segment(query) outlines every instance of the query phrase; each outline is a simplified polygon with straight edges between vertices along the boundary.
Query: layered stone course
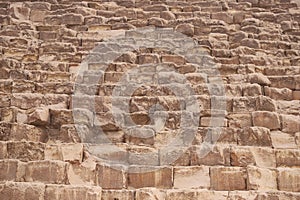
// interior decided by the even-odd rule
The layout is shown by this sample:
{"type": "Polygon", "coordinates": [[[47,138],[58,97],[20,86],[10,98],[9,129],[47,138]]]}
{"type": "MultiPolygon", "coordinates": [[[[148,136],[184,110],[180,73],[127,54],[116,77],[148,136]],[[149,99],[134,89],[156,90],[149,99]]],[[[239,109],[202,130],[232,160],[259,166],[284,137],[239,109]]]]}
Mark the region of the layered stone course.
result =
{"type": "Polygon", "coordinates": [[[186,1],[164,0],[121,0],[109,1],[105,0],[67,1],[57,0],[35,1],[0,1],[0,150],[0,199],[36,200],[71,199],[107,200],[172,199],[200,199],[253,200],[266,199],[293,200],[300,199],[300,129],[300,2],[296,0],[219,0],[215,1],[193,0],[186,1]],[[119,93],[119,106],[125,110],[127,101],[129,109],[116,119],[113,110],[115,89],[125,76],[129,82],[157,81],[156,84],[148,84],[138,88],[130,95],[119,93]],[[157,35],[144,34],[141,30],[154,27],[160,30],[179,33],[188,39],[174,42],[170,36],[159,40],[157,35]],[[144,127],[167,115],[165,122],[158,131],[151,128],[126,130],[120,126],[120,121],[144,127]],[[178,135],[183,126],[187,128],[173,152],[163,152],[162,147],[169,145],[169,141],[178,135]],[[186,83],[194,92],[189,99],[184,99],[185,89],[172,91],[168,85],[186,83]],[[182,56],[193,45],[197,45],[201,50],[200,63],[195,56],[182,56]],[[182,123],[182,118],[198,113],[196,134],[191,136],[193,120],[182,123]],[[104,135],[88,138],[81,134],[93,129],[103,131],[104,135]],[[146,44],[162,43],[155,47],[146,46],[134,50],[134,45],[142,41],[146,44]],[[176,53],[162,47],[181,44],[176,53]],[[165,110],[158,115],[151,113],[159,105],[165,110]],[[199,153],[206,147],[211,149],[204,156],[199,153]],[[115,145],[118,149],[110,149],[107,141],[115,145]],[[101,61],[116,57],[110,64],[101,61]],[[167,162],[176,155],[180,155],[172,163],[167,162]],[[120,48],[128,48],[127,52],[120,54],[120,48]],[[139,69],[138,73],[128,74],[132,69],[139,69]],[[215,109],[214,104],[220,105],[223,109],[215,109]],[[192,109],[199,104],[199,112],[192,109]],[[81,66],[88,60],[85,70],[81,66]],[[169,69],[176,69],[176,74],[169,69]],[[212,126],[212,121],[219,125],[212,126]],[[125,36],[118,40],[119,35],[125,36]]]}

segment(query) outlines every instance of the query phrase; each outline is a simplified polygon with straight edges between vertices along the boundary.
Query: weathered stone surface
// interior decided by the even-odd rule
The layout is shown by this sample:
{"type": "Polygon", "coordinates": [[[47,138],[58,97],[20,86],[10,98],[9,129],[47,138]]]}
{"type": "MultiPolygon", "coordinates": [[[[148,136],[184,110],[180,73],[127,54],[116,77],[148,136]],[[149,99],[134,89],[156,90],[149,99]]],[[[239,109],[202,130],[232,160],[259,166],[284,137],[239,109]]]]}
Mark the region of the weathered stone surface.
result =
{"type": "Polygon", "coordinates": [[[45,159],[54,160],[59,160],[75,162],[82,162],[83,156],[83,145],[81,144],[59,144],[57,145],[47,145],[45,149],[45,159]]]}
{"type": "Polygon", "coordinates": [[[206,200],[213,199],[226,200],[228,195],[228,192],[222,191],[201,190],[197,189],[199,190],[168,190],[167,193],[167,200],[173,200],[190,199],[188,200],[197,199],[201,199],[206,200]]]}
{"type": "MultiPolygon", "coordinates": [[[[118,199],[131,200],[135,198],[135,195],[133,190],[102,190],[102,196],[101,200],[113,200],[118,199]]],[[[138,194],[136,195],[138,196],[138,194]]],[[[136,198],[138,199],[138,197],[136,198]]]]}
{"type": "Polygon", "coordinates": [[[253,123],[254,126],[259,126],[268,128],[272,130],[275,130],[280,128],[280,122],[278,114],[273,112],[261,111],[257,111],[252,113],[253,123]]]}
{"type": "Polygon", "coordinates": [[[210,168],[211,182],[211,188],[214,190],[246,190],[246,183],[247,177],[245,169],[238,167],[212,167],[210,168]]]}
{"type": "Polygon", "coordinates": [[[102,188],[98,187],[74,186],[66,186],[60,185],[62,186],[56,185],[48,185],[46,186],[45,195],[45,200],[55,200],[64,199],[68,200],[79,199],[84,199],[97,200],[101,199],[102,188]]]}
{"type": "Polygon", "coordinates": [[[248,166],[247,169],[248,178],[247,179],[247,189],[252,190],[264,190],[262,191],[271,190],[276,190],[277,188],[277,184],[276,177],[277,179],[277,174],[275,170],[265,169],[252,166],[248,166]]]}
{"type": "Polygon", "coordinates": [[[276,162],[278,167],[299,167],[300,165],[300,151],[297,149],[293,150],[276,150],[276,162]]]}
{"type": "Polygon", "coordinates": [[[172,169],[169,167],[131,167],[128,170],[134,172],[128,174],[128,187],[131,188],[154,187],[159,188],[171,188],[172,186],[172,169]]]}
{"type": "Polygon", "coordinates": [[[16,179],[17,174],[18,162],[17,160],[1,160],[0,163],[0,180],[3,181],[15,181],[16,179]]]}
{"type": "Polygon", "coordinates": [[[49,110],[48,108],[38,108],[33,111],[33,112],[28,115],[27,122],[30,124],[37,125],[39,126],[46,125],[48,124],[50,119],[49,110]]]}
{"type": "Polygon", "coordinates": [[[96,171],[97,181],[97,185],[98,185],[104,189],[119,189],[126,188],[127,186],[127,174],[126,174],[124,169],[122,166],[114,165],[110,166],[102,165],[97,165],[96,171]]]}
{"type": "Polygon", "coordinates": [[[282,131],[286,133],[293,133],[300,132],[300,118],[299,116],[289,115],[281,115],[282,131]]]}
{"type": "Polygon", "coordinates": [[[286,191],[299,192],[300,190],[300,175],[299,170],[298,168],[292,169],[294,168],[278,168],[278,184],[279,190],[286,191]]]}
{"type": "Polygon", "coordinates": [[[67,182],[67,173],[66,175],[67,164],[63,162],[59,161],[34,161],[26,163],[18,168],[18,181],[34,182],[38,182],[56,184],[66,184],[67,182]]]}
{"type": "Polygon", "coordinates": [[[269,79],[265,76],[263,74],[257,73],[252,73],[254,74],[249,74],[248,78],[250,83],[256,83],[260,85],[270,85],[271,83],[269,79]]]}
{"type": "Polygon", "coordinates": [[[273,131],[271,132],[272,146],[275,148],[297,148],[297,146],[295,142],[295,138],[289,134],[281,132],[282,131],[273,131]]]}
{"type": "Polygon", "coordinates": [[[191,156],[191,164],[194,165],[207,165],[211,166],[216,165],[230,165],[230,150],[228,146],[218,145],[214,145],[216,146],[212,146],[206,148],[212,148],[210,150],[202,152],[202,149],[200,148],[204,148],[205,149],[206,147],[200,146],[196,146],[192,149],[191,156]]]}
{"type": "Polygon", "coordinates": [[[255,159],[252,153],[250,148],[236,147],[232,147],[230,151],[230,158],[231,164],[232,166],[236,166],[245,167],[249,165],[254,165],[255,163],[255,159]]]}
{"type": "Polygon", "coordinates": [[[7,157],[7,143],[2,141],[0,141],[0,159],[6,159],[7,157]]]}
{"type": "Polygon", "coordinates": [[[20,183],[12,182],[6,182],[3,186],[0,193],[0,198],[3,199],[9,200],[20,199],[20,200],[31,199],[44,200],[45,190],[45,185],[40,183],[24,183],[18,182],[20,183]]]}
{"type": "Polygon", "coordinates": [[[43,143],[25,142],[8,142],[7,145],[7,154],[9,159],[17,159],[23,161],[43,160],[44,158],[44,149],[45,147],[43,143]]]}
{"type": "Polygon", "coordinates": [[[272,146],[272,142],[271,140],[270,133],[269,129],[262,127],[246,127],[248,128],[244,128],[242,132],[238,134],[238,142],[240,145],[255,146],[272,146]]]}
{"type": "Polygon", "coordinates": [[[145,199],[147,200],[162,199],[166,199],[166,192],[162,190],[153,188],[150,188],[146,189],[140,189],[136,190],[136,194],[135,197],[137,200],[141,200],[145,199]]]}
{"type": "Polygon", "coordinates": [[[32,125],[22,124],[12,124],[11,128],[10,139],[15,141],[19,141],[23,139],[28,140],[26,141],[40,142],[44,142],[47,140],[48,136],[47,132],[44,130],[38,127],[32,125]]]}
{"type": "Polygon", "coordinates": [[[209,168],[205,166],[200,166],[198,167],[178,167],[174,168],[174,188],[183,189],[190,189],[205,188],[209,188],[210,186],[209,168]]]}
{"type": "Polygon", "coordinates": [[[276,162],[275,151],[271,148],[252,147],[251,147],[250,146],[250,150],[252,153],[253,154],[256,165],[257,166],[263,168],[275,168],[276,166],[276,162]]]}

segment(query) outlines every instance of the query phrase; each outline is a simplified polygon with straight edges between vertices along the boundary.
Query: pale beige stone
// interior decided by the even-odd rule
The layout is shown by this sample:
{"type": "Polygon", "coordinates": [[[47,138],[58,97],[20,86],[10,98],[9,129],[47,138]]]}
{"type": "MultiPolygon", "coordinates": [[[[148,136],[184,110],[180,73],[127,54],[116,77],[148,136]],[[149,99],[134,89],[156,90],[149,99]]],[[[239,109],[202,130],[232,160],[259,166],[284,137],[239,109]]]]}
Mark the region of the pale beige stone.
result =
{"type": "Polygon", "coordinates": [[[209,188],[210,186],[209,167],[205,166],[200,166],[198,167],[178,167],[174,168],[174,188],[181,189],[185,189],[183,188],[190,189],[205,188],[209,188]]]}
{"type": "Polygon", "coordinates": [[[274,112],[262,111],[257,111],[252,113],[253,123],[254,126],[259,126],[268,128],[272,130],[275,130],[280,128],[280,122],[278,114],[274,112]]]}
{"type": "Polygon", "coordinates": [[[300,192],[300,169],[298,168],[278,168],[278,184],[279,190],[285,191],[300,192]]]}
{"type": "Polygon", "coordinates": [[[289,134],[281,132],[282,131],[273,131],[271,132],[272,146],[275,148],[297,148],[296,141],[295,143],[295,138],[289,134]]]}
{"type": "Polygon", "coordinates": [[[247,169],[248,178],[247,179],[247,189],[252,190],[264,190],[262,191],[271,190],[276,190],[277,188],[277,174],[275,170],[272,170],[264,168],[260,168],[253,166],[248,166],[247,169]]]}

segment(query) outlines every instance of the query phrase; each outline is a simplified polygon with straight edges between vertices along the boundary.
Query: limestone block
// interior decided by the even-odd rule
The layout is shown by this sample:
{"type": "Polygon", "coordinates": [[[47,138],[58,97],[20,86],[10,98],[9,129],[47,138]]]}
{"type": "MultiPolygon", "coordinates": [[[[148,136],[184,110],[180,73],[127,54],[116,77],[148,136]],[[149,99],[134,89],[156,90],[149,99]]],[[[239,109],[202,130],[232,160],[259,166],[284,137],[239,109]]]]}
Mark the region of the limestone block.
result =
{"type": "Polygon", "coordinates": [[[12,125],[10,123],[0,122],[0,138],[2,141],[6,141],[10,139],[11,133],[11,129],[12,125]]]}
{"type": "Polygon", "coordinates": [[[154,188],[149,188],[145,189],[140,189],[136,190],[136,200],[149,200],[162,199],[166,199],[166,192],[162,190],[154,188]]]}
{"type": "Polygon", "coordinates": [[[276,111],[277,107],[275,101],[272,99],[268,97],[264,96],[263,97],[262,95],[257,98],[256,107],[257,105],[257,110],[265,111],[269,111],[272,112],[276,111]]]}
{"type": "Polygon", "coordinates": [[[281,115],[282,131],[286,133],[293,133],[300,132],[300,118],[299,116],[291,115],[281,115]]]}
{"type": "Polygon", "coordinates": [[[207,153],[202,152],[202,148],[204,148],[203,150],[207,147],[203,146],[194,146],[194,147],[191,151],[191,165],[211,165],[209,166],[216,165],[230,165],[230,154],[229,147],[225,145],[216,145],[209,148],[213,148],[208,150],[207,153]]]}
{"type": "Polygon", "coordinates": [[[262,127],[245,127],[242,132],[238,134],[238,144],[248,146],[272,146],[272,143],[270,135],[270,130],[266,128],[262,127]]]}
{"type": "Polygon", "coordinates": [[[18,181],[19,181],[23,180],[27,182],[40,182],[44,183],[61,184],[66,184],[67,182],[67,165],[65,162],[59,161],[32,161],[27,163],[23,166],[21,166],[25,168],[22,170],[23,169],[18,170],[20,175],[19,174],[18,181]],[[24,174],[21,173],[24,172],[24,174]]]}
{"type": "Polygon", "coordinates": [[[159,55],[155,54],[142,54],[138,56],[138,63],[141,64],[157,63],[161,62],[160,61],[159,55]]]}
{"type": "Polygon", "coordinates": [[[119,189],[126,188],[127,186],[127,175],[123,167],[119,165],[114,165],[110,166],[106,165],[98,164],[96,168],[96,177],[98,177],[97,180],[97,185],[98,185],[104,189],[119,189]]]}
{"type": "Polygon", "coordinates": [[[250,83],[257,83],[257,84],[265,86],[266,85],[270,85],[271,83],[269,79],[267,79],[269,78],[260,73],[253,73],[248,75],[248,79],[250,83]]]}
{"type": "Polygon", "coordinates": [[[229,123],[228,121],[228,126],[233,128],[237,128],[250,127],[252,126],[252,119],[251,114],[247,114],[239,113],[237,114],[229,114],[228,117],[229,123]]]}
{"type": "Polygon", "coordinates": [[[89,187],[85,186],[73,186],[53,185],[48,185],[46,186],[45,195],[45,200],[58,200],[63,199],[67,200],[82,199],[97,200],[101,199],[102,188],[98,187],[94,187],[90,186],[89,187]]]}
{"type": "Polygon", "coordinates": [[[293,91],[291,89],[285,88],[277,88],[264,86],[266,87],[264,87],[265,95],[275,100],[292,100],[293,98],[293,91]]]}
{"type": "Polygon", "coordinates": [[[275,148],[297,148],[296,141],[295,143],[295,139],[292,135],[285,133],[284,133],[280,131],[273,131],[271,132],[272,146],[275,148]]]}
{"type": "Polygon", "coordinates": [[[266,168],[267,167],[272,168],[276,167],[276,161],[275,152],[272,148],[262,147],[249,147],[254,157],[255,162],[258,167],[266,168]]]}
{"type": "Polygon", "coordinates": [[[186,190],[169,190],[165,193],[167,193],[167,197],[166,200],[180,200],[184,199],[191,200],[195,199],[208,200],[214,199],[223,200],[227,200],[228,194],[228,192],[222,191],[203,190],[198,189],[196,190],[190,190],[184,189],[186,190]]]}
{"type": "Polygon", "coordinates": [[[49,123],[50,119],[49,109],[46,107],[40,107],[38,108],[37,108],[32,112],[28,115],[27,119],[27,123],[34,125],[40,126],[47,125],[49,123]]]}
{"type": "Polygon", "coordinates": [[[18,166],[18,161],[16,160],[0,160],[0,180],[3,181],[15,181],[16,179],[17,170],[18,166]]]}
{"type": "Polygon", "coordinates": [[[252,113],[253,123],[254,126],[259,126],[268,128],[272,130],[275,130],[280,128],[280,122],[278,114],[273,112],[263,111],[257,111],[252,113]]]}
{"type": "Polygon", "coordinates": [[[255,159],[252,152],[251,153],[251,149],[246,147],[232,147],[230,151],[230,157],[231,165],[233,166],[237,166],[244,167],[250,165],[255,165],[255,159]]]}
{"type": "Polygon", "coordinates": [[[44,200],[45,190],[45,185],[40,183],[31,183],[13,182],[6,182],[3,186],[2,190],[1,188],[0,197],[2,199],[11,200],[15,199],[22,200],[33,199],[40,200],[44,200]]]}
{"type": "Polygon", "coordinates": [[[300,150],[296,149],[294,150],[276,150],[276,162],[278,167],[299,167],[300,165],[300,150]]]}
{"type": "Polygon", "coordinates": [[[272,170],[264,168],[260,168],[253,166],[248,166],[247,169],[248,178],[247,181],[247,189],[252,190],[265,190],[263,191],[270,190],[276,190],[277,188],[277,174],[275,170],[272,170]]]}
{"type": "Polygon", "coordinates": [[[258,195],[256,191],[229,191],[228,198],[228,200],[257,200],[257,195],[258,195]]]}
{"type": "Polygon", "coordinates": [[[38,127],[32,125],[22,124],[12,124],[11,129],[10,135],[10,139],[15,141],[19,141],[23,139],[28,140],[26,141],[40,142],[44,142],[46,141],[48,136],[45,130],[42,129],[38,127]]]}
{"type": "Polygon", "coordinates": [[[247,178],[246,172],[243,168],[237,167],[211,167],[210,169],[211,183],[211,188],[214,190],[246,190],[246,176],[247,178]]]}
{"type": "Polygon", "coordinates": [[[0,141],[0,159],[6,159],[7,157],[7,143],[2,141],[0,141]]]}
{"type": "Polygon", "coordinates": [[[134,167],[134,166],[129,168],[129,172],[133,172],[128,174],[128,187],[131,188],[154,187],[159,188],[171,188],[172,186],[172,168],[168,167],[148,167],[138,166],[134,167]]]}
{"type": "Polygon", "coordinates": [[[168,9],[169,8],[165,5],[159,4],[155,5],[153,5],[144,7],[143,10],[146,11],[167,11],[168,9]]]}
{"type": "Polygon", "coordinates": [[[243,95],[246,96],[255,96],[262,95],[262,90],[260,85],[256,84],[248,84],[244,86],[243,89],[243,95]]]}
{"type": "MultiPolygon", "coordinates": [[[[131,200],[135,198],[135,192],[132,190],[102,190],[102,199],[105,200],[113,200],[118,199],[127,200],[131,200]]],[[[139,193],[140,192],[136,191],[136,199],[139,199],[139,193]]],[[[143,198],[141,199],[145,200],[148,198],[142,195],[143,198]]]]}
{"type": "Polygon", "coordinates": [[[233,23],[233,16],[226,12],[215,12],[217,13],[212,13],[212,19],[222,20],[223,21],[229,24],[233,23]]]}
{"type": "Polygon", "coordinates": [[[194,26],[190,24],[181,24],[177,26],[176,26],[175,30],[179,32],[188,36],[193,36],[194,34],[194,26]]]}
{"type": "Polygon", "coordinates": [[[208,189],[210,186],[209,167],[205,166],[198,166],[196,167],[178,167],[174,168],[174,188],[181,189],[191,189],[204,188],[208,189]]]}
{"type": "Polygon", "coordinates": [[[98,177],[96,175],[96,165],[97,165],[94,158],[92,157],[88,157],[84,162],[80,163],[73,163],[69,165],[68,170],[68,180],[71,185],[81,185],[90,186],[97,185],[97,181],[98,177]]]}
{"type": "Polygon", "coordinates": [[[234,98],[233,99],[233,112],[239,113],[255,111],[257,109],[256,106],[256,98],[252,97],[236,97],[234,98]]]}
{"type": "Polygon", "coordinates": [[[7,145],[8,158],[11,159],[17,159],[23,161],[43,160],[44,158],[44,152],[45,146],[43,143],[27,142],[8,142],[7,145]]]}
{"type": "Polygon", "coordinates": [[[299,192],[300,190],[300,169],[298,168],[278,168],[278,184],[279,190],[286,191],[299,192]]]}

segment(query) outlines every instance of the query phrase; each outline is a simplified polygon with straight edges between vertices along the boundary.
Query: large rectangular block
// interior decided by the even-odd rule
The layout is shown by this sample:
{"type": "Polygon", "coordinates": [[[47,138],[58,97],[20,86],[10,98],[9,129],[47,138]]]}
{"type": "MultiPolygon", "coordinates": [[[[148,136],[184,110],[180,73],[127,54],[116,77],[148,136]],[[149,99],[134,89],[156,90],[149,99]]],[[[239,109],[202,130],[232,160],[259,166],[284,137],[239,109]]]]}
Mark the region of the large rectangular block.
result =
{"type": "Polygon", "coordinates": [[[286,191],[296,192],[300,192],[300,169],[298,168],[278,168],[278,184],[279,190],[286,191]]]}
{"type": "Polygon", "coordinates": [[[252,166],[248,166],[247,169],[248,178],[247,181],[247,189],[250,190],[276,190],[277,188],[277,174],[275,170],[272,170],[264,168],[260,168],[252,166]]]}
{"type": "Polygon", "coordinates": [[[251,151],[254,157],[255,162],[256,166],[264,168],[268,167],[271,168],[275,168],[276,166],[276,160],[275,153],[274,149],[270,148],[262,147],[250,147],[250,151],[251,151]]]}
{"type": "Polygon", "coordinates": [[[174,188],[181,189],[191,189],[204,188],[208,189],[210,186],[210,184],[209,167],[205,166],[198,166],[196,167],[175,167],[174,170],[174,188]]]}
{"type": "Polygon", "coordinates": [[[250,165],[254,165],[255,163],[255,159],[252,152],[250,148],[244,147],[232,147],[230,150],[230,161],[232,166],[237,166],[244,167],[250,165]]]}
{"type": "Polygon", "coordinates": [[[259,126],[268,128],[272,130],[275,130],[281,128],[280,123],[279,117],[277,113],[265,111],[257,111],[252,113],[253,125],[255,126],[259,126]]]}
{"type": "Polygon", "coordinates": [[[191,151],[191,165],[210,165],[208,166],[217,165],[230,165],[230,150],[228,146],[224,145],[216,145],[209,149],[203,148],[203,146],[194,146],[194,147],[191,151]]]}
{"type": "Polygon", "coordinates": [[[0,141],[0,159],[6,159],[7,157],[7,143],[2,141],[0,141]]]}
{"type": "Polygon", "coordinates": [[[19,181],[23,180],[27,182],[40,182],[49,184],[65,184],[68,182],[67,177],[67,163],[59,161],[33,161],[25,164],[20,167],[18,171],[19,175],[18,180],[19,181]]]}
{"type": "Polygon", "coordinates": [[[283,132],[289,133],[293,133],[300,132],[300,117],[297,115],[281,115],[282,129],[283,132]]]}
{"type": "Polygon", "coordinates": [[[45,146],[43,143],[27,142],[8,142],[7,145],[8,158],[13,159],[17,159],[23,161],[43,160],[44,158],[44,152],[45,146]]]}
{"type": "Polygon", "coordinates": [[[100,200],[114,200],[118,199],[123,200],[131,200],[135,199],[135,192],[132,190],[102,190],[102,199],[100,200]]]}
{"type": "Polygon", "coordinates": [[[99,164],[96,168],[96,172],[97,184],[103,188],[104,189],[119,189],[126,188],[127,186],[127,173],[125,173],[124,167],[120,165],[111,165],[113,166],[99,164]]]}
{"type": "Polygon", "coordinates": [[[211,200],[215,199],[220,200],[228,200],[228,192],[226,191],[220,191],[202,190],[169,190],[165,193],[167,194],[166,200],[181,200],[185,199],[190,200],[211,200]]]}
{"type": "Polygon", "coordinates": [[[168,167],[149,167],[138,166],[134,167],[130,167],[129,169],[128,180],[128,187],[131,188],[154,187],[159,188],[171,188],[173,184],[173,172],[172,168],[168,167]]]}
{"type": "Polygon", "coordinates": [[[12,140],[19,141],[23,140],[37,142],[46,142],[47,138],[48,135],[47,135],[46,131],[38,127],[32,125],[22,124],[12,124],[10,136],[11,141],[12,140]]]}
{"type": "Polygon", "coordinates": [[[280,131],[272,131],[270,135],[272,140],[272,146],[275,148],[284,148],[282,149],[289,148],[297,148],[296,142],[294,137],[290,134],[285,133],[280,131]]]}
{"type": "Polygon", "coordinates": [[[246,190],[246,184],[247,176],[246,171],[244,168],[236,167],[211,167],[210,170],[211,185],[211,189],[216,190],[224,190],[228,191],[235,190],[246,190]]]}
{"type": "Polygon", "coordinates": [[[288,150],[276,150],[276,159],[277,167],[300,167],[300,149],[290,150],[286,149],[288,150]]]}
{"type": "Polygon", "coordinates": [[[15,180],[17,175],[18,161],[16,160],[0,160],[0,181],[13,181],[15,180]]]}
{"type": "Polygon", "coordinates": [[[270,130],[266,128],[262,127],[245,127],[242,132],[238,134],[238,143],[239,145],[252,146],[272,146],[272,143],[270,135],[270,130]]]}
{"type": "Polygon", "coordinates": [[[20,183],[10,182],[6,182],[3,186],[1,189],[0,195],[0,199],[7,200],[34,200],[44,200],[45,190],[45,185],[40,183],[24,183],[18,182],[20,183]]]}
{"type": "Polygon", "coordinates": [[[53,185],[48,185],[46,186],[45,195],[45,200],[62,200],[60,199],[69,200],[82,199],[82,200],[86,199],[91,200],[100,200],[102,191],[101,187],[83,186],[71,186],[53,185]]]}

